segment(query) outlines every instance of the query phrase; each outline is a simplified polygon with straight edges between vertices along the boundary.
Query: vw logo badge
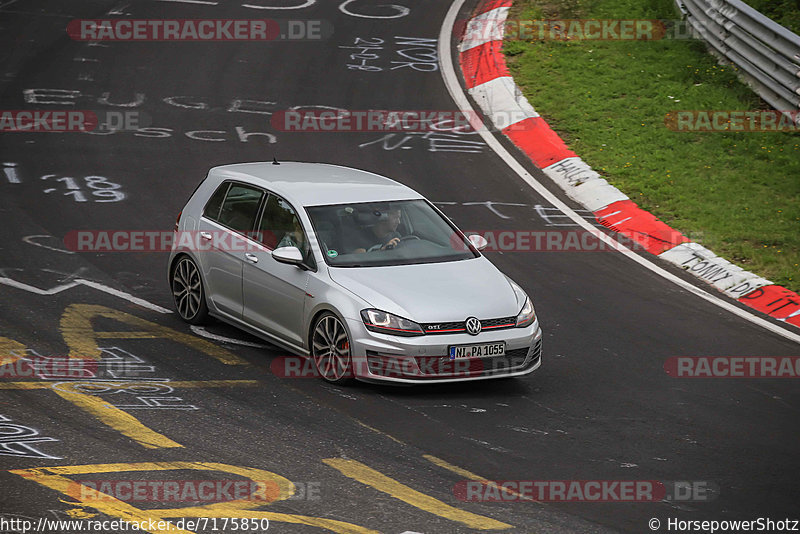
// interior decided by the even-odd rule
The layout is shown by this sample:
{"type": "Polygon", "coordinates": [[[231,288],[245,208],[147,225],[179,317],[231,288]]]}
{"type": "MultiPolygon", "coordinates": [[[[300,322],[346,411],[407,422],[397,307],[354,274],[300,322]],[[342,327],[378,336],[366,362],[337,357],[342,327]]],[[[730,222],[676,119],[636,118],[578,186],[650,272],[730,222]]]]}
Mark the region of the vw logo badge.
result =
{"type": "Polygon", "coordinates": [[[467,333],[471,335],[477,335],[481,332],[482,326],[480,320],[474,317],[471,317],[466,320],[465,324],[467,333]]]}

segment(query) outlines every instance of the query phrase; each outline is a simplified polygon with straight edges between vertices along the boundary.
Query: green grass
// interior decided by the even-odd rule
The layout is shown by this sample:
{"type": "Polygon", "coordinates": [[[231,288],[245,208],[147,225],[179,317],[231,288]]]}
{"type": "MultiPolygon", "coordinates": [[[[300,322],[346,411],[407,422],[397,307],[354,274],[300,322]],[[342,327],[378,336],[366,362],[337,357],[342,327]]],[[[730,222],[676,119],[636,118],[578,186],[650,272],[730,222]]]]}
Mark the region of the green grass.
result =
{"type": "MultiPolygon", "coordinates": [[[[732,67],[719,65],[700,42],[684,40],[639,41],[506,41],[504,47],[510,69],[528,99],[575,152],[643,208],[725,258],[778,284],[800,292],[800,132],[718,132],[698,133],[674,132],[664,125],[665,114],[678,110],[746,110],[769,109],[749,88],[739,82],[732,67]]],[[[517,0],[509,18],[676,19],[672,0],[517,0]]]]}
{"type": "Polygon", "coordinates": [[[800,33],[800,1],[796,0],[744,0],[745,3],[756,9],[776,22],[796,33],[800,33]]]}

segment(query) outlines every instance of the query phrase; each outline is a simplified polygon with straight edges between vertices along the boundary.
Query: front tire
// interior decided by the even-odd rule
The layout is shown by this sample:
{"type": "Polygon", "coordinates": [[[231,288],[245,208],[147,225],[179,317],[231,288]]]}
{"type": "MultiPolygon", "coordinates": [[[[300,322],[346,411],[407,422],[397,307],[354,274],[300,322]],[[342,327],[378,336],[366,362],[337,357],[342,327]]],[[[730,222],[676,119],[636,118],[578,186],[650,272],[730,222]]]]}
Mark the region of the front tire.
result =
{"type": "Polygon", "coordinates": [[[337,316],[330,312],[326,312],[318,318],[312,331],[311,340],[311,354],[318,374],[329,383],[343,385],[351,382],[353,377],[352,367],[351,345],[348,333],[344,326],[337,316]]]}
{"type": "Polygon", "coordinates": [[[202,279],[198,268],[194,261],[188,256],[182,256],[173,268],[171,285],[176,310],[183,321],[193,325],[203,324],[208,316],[208,311],[202,279]]]}

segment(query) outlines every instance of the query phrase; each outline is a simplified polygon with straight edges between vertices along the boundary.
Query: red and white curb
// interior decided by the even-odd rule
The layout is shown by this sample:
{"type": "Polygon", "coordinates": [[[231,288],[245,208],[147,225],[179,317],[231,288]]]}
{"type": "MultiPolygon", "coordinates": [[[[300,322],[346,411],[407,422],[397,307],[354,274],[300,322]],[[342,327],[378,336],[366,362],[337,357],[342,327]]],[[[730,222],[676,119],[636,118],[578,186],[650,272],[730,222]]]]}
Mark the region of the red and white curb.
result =
{"type": "Polygon", "coordinates": [[[640,207],[603,178],[569,148],[525,98],[509,73],[502,53],[503,33],[506,19],[513,0],[484,0],[479,4],[468,23],[460,28],[459,61],[467,91],[491,123],[505,135],[572,199],[592,211],[601,224],[635,241],[649,252],[686,270],[739,302],[779,320],[800,327],[800,295],[732,264],[701,245],[693,242],[640,207]]]}

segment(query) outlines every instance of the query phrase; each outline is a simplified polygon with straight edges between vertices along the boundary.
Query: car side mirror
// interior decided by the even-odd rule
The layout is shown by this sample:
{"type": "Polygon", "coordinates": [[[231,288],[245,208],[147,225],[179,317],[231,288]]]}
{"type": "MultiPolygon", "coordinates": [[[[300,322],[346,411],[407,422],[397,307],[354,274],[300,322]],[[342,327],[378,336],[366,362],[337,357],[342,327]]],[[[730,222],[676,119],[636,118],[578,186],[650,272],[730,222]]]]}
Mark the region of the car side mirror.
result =
{"type": "Polygon", "coordinates": [[[281,263],[293,265],[303,268],[305,268],[302,252],[297,247],[291,246],[284,246],[276,249],[272,251],[272,257],[277,261],[281,263]]]}
{"type": "Polygon", "coordinates": [[[482,236],[478,234],[473,234],[468,237],[471,244],[479,251],[483,250],[488,244],[488,241],[482,236]]]}

